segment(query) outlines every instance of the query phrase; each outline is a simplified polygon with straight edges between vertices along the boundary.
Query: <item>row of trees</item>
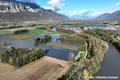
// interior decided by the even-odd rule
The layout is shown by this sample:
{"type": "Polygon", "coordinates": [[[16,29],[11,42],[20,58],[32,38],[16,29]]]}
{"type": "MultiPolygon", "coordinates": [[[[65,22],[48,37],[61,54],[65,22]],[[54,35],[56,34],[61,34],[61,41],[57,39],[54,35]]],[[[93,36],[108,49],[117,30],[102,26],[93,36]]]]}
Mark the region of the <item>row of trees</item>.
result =
{"type": "Polygon", "coordinates": [[[21,26],[12,26],[8,27],[1,27],[0,30],[4,29],[8,29],[17,28],[23,27],[21,26]]]}
{"type": "Polygon", "coordinates": [[[29,30],[25,29],[23,30],[18,30],[14,32],[14,34],[18,34],[25,33],[29,32],[29,30]]]}
{"type": "Polygon", "coordinates": [[[9,51],[3,52],[1,56],[1,61],[7,63],[8,63],[17,67],[20,67],[31,62],[36,60],[39,59],[45,55],[45,50],[40,48],[34,49],[26,49],[28,48],[25,49],[21,48],[17,48],[11,47],[9,51]]]}
{"type": "Polygon", "coordinates": [[[117,36],[120,36],[120,31],[110,30],[109,30],[95,29],[93,30],[88,30],[84,31],[84,33],[94,36],[108,42],[108,43],[113,44],[120,52],[120,42],[118,39],[117,41],[117,36]]]}
{"type": "Polygon", "coordinates": [[[37,37],[34,39],[35,43],[40,43],[38,44],[49,42],[47,41],[51,41],[51,37],[52,36],[46,35],[42,38],[37,38],[37,37]]]}

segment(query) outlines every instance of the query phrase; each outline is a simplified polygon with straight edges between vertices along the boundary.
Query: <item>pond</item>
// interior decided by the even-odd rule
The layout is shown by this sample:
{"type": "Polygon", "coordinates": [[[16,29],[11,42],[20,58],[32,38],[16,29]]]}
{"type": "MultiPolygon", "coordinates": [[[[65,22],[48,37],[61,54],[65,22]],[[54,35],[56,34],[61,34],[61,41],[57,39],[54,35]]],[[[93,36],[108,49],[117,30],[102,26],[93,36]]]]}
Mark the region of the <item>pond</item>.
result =
{"type": "Polygon", "coordinates": [[[90,27],[101,28],[107,28],[109,26],[99,25],[92,25],[88,26],[84,26],[86,27],[90,27]]]}
{"type": "MultiPolygon", "coordinates": [[[[48,56],[56,58],[63,60],[67,60],[66,61],[68,60],[68,56],[70,52],[73,52],[75,56],[77,55],[79,51],[77,51],[61,48],[55,47],[42,44],[35,45],[34,38],[37,37],[42,37],[48,33],[44,34],[36,34],[31,36],[35,36],[33,38],[25,40],[19,40],[7,38],[4,36],[10,36],[8,35],[0,35],[0,45],[3,41],[7,42],[8,45],[11,46],[18,48],[36,48],[40,47],[41,48],[45,48],[45,52],[46,56],[48,56]]],[[[58,42],[57,40],[60,36],[60,34],[48,34],[51,35],[51,42],[55,42],[67,45],[80,47],[82,45],[68,43],[66,42],[62,42],[59,40],[58,42]]]]}
{"type": "Polygon", "coordinates": [[[120,28],[119,28],[115,30],[120,30],[120,28]]]}

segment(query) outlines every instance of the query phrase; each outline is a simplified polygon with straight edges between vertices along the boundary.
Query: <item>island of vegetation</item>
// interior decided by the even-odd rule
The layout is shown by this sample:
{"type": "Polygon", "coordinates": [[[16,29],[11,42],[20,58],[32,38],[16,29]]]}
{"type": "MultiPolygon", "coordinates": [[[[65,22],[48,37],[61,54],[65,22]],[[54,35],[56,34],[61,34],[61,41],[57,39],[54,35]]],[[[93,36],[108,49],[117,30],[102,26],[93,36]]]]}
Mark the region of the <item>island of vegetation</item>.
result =
{"type": "Polygon", "coordinates": [[[20,48],[16,48],[12,47],[7,51],[3,52],[2,51],[0,55],[1,57],[1,61],[5,63],[8,63],[17,67],[20,67],[25,65],[29,63],[38,59],[39,59],[45,55],[45,53],[44,49],[39,48],[35,49],[29,49],[25,48],[27,49],[20,48]]]}
{"type": "Polygon", "coordinates": [[[35,43],[40,43],[38,44],[45,43],[51,41],[51,36],[47,35],[46,34],[43,38],[39,38],[37,37],[34,39],[35,43]]]}

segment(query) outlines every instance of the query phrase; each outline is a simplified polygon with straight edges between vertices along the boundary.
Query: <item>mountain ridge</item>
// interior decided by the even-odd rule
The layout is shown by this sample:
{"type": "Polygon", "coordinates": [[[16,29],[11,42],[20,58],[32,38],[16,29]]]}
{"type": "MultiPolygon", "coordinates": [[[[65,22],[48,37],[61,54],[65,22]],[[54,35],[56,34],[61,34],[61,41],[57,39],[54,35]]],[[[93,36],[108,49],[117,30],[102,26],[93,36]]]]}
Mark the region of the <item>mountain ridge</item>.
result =
{"type": "Polygon", "coordinates": [[[36,7],[37,4],[35,3],[28,3],[28,6],[25,1],[25,3],[26,5],[23,4],[24,2],[20,3],[22,2],[18,3],[20,2],[13,0],[0,0],[0,19],[4,21],[34,21],[45,20],[49,20],[47,21],[52,20],[62,20],[67,19],[67,16],[57,13],[51,10],[47,10],[42,8],[42,7],[39,6],[40,7],[36,7]],[[30,6],[29,5],[29,4],[32,5],[32,7],[30,6]],[[35,5],[35,7],[33,6],[34,5],[35,5]]]}
{"type": "Polygon", "coordinates": [[[120,20],[120,10],[117,11],[112,13],[105,13],[93,19],[98,20],[120,20]]]}

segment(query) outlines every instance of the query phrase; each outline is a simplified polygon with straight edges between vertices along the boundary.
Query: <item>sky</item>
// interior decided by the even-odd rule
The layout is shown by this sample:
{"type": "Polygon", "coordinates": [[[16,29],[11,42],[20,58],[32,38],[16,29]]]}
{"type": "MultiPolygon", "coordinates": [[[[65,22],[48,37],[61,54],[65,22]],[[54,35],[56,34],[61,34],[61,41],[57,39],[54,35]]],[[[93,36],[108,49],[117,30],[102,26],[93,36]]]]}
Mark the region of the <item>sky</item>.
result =
{"type": "Polygon", "coordinates": [[[100,15],[104,13],[110,13],[114,12],[118,10],[120,10],[120,0],[29,0],[27,1],[35,2],[41,6],[42,7],[48,9],[50,9],[59,13],[64,14],[70,17],[86,18],[93,18],[100,15]]]}

